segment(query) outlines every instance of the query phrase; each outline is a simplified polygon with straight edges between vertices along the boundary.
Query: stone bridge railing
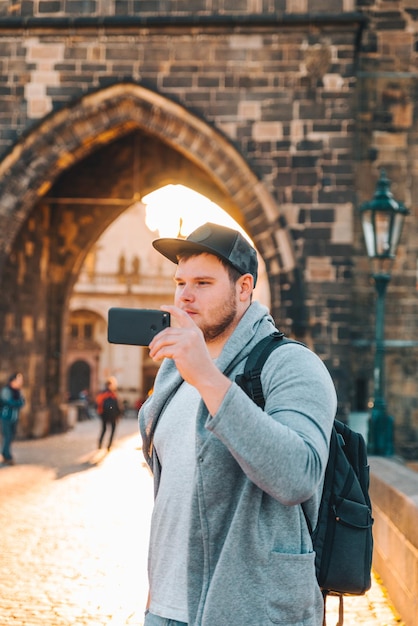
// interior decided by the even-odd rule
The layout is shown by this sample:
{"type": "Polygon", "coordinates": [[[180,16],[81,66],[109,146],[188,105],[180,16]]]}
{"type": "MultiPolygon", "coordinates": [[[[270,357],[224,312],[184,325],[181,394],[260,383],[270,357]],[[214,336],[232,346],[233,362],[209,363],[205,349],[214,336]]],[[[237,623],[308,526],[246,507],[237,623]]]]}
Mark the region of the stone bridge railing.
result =
{"type": "Polygon", "coordinates": [[[371,474],[370,489],[373,507],[374,525],[374,548],[373,567],[382,580],[392,603],[406,626],[416,626],[418,622],[418,473],[396,460],[379,457],[370,457],[371,474]]]}

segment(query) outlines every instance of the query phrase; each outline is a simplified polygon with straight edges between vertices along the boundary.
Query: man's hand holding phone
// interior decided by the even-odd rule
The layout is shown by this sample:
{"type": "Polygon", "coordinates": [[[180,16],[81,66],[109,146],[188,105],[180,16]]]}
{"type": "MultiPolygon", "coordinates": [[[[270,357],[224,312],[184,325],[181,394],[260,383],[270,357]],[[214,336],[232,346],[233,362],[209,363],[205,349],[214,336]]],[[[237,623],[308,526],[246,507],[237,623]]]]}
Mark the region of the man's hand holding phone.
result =
{"type": "Polygon", "coordinates": [[[185,381],[197,388],[210,413],[214,415],[219,407],[227,390],[232,383],[215,365],[205,342],[203,333],[187,313],[175,306],[167,305],[160,308],[169,314],[174,324],[156,335],[149,345],[151,358],[157,361],[167,358],[173,359],[180,374],[185,381]]]}

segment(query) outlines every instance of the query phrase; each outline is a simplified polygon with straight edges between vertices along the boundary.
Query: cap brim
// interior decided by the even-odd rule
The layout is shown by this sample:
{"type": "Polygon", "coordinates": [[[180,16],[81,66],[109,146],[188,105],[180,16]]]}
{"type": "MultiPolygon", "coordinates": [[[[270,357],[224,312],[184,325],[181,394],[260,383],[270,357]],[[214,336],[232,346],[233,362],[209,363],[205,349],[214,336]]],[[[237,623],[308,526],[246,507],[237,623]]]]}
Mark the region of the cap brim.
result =
{"type": "Polygon", "coordinates": [[[199,253],[206,252],[213,255],[222,257],[228,262],[230,263],[229,259],[220,254],[210,247],[194,242],[186,240],[169,238],[160,238],[152,242],[153,247],[160,253],[174,263],[178,264],[178,255],[184,252],[194,252],[199,253]]]}

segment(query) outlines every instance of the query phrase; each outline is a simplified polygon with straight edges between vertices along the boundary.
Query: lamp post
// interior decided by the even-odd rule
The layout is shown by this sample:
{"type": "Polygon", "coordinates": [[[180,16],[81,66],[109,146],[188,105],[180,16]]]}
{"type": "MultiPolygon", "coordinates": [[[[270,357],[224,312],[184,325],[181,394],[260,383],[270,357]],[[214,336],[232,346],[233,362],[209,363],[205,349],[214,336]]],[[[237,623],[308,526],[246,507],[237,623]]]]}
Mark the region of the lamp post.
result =
{"type": "Polygon", "coordinates": [[[384,370],[385,345],[384,336],[385,297],[388,284],[391,278],[391,272],[402,230],[404,220],[409,211],[404,205],[396,201],[390,191],[390,182],[382,169],[372,200],[364,203],[360,206],[361,217],[364,237],[368,256],[371,261],[372,273],[377,294],[376,307],[375,334],[374,385],[374,399],[369,426],[368,447],[371,454],[386,456],[392,455],[394,451],[393,418],[387,414],[384,392],[385,375],[384,370]]]}
{"type": "Polygon", "coordinates": [[[390,190],[390,182],[382,169],[372,201],[366,202],[360,206],[361,219],[368,257],[371,261],[372,269],[372,274],[375,284],[377,296],[376,303],[376,319],[374,373],[374,398],[369,425],[368,447],[370,453],[382,456],[390,456],[394,453],[393,432],[393,417],[387,414],[384,390],[385,376],[385,370],[384,366],[385,356],[384,322],[385,316],[385,299],[387,287],[391,278],[391,272],[401,234],[404,220],[409,211],[404,205],[396,201],[390,190]]]}

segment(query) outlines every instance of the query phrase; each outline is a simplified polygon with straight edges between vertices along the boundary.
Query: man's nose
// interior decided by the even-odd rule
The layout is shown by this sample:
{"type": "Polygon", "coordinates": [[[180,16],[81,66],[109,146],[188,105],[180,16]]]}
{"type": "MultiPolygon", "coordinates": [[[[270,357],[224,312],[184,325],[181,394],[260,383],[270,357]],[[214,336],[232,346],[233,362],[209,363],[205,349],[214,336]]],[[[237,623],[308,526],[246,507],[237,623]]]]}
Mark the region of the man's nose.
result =
{"type": "Polygon", "coordinates": [[[184,285],[181,292],[181,299],[185,301],[190,301],[194,299],[193,289],[190,286],[184,285]]]}

